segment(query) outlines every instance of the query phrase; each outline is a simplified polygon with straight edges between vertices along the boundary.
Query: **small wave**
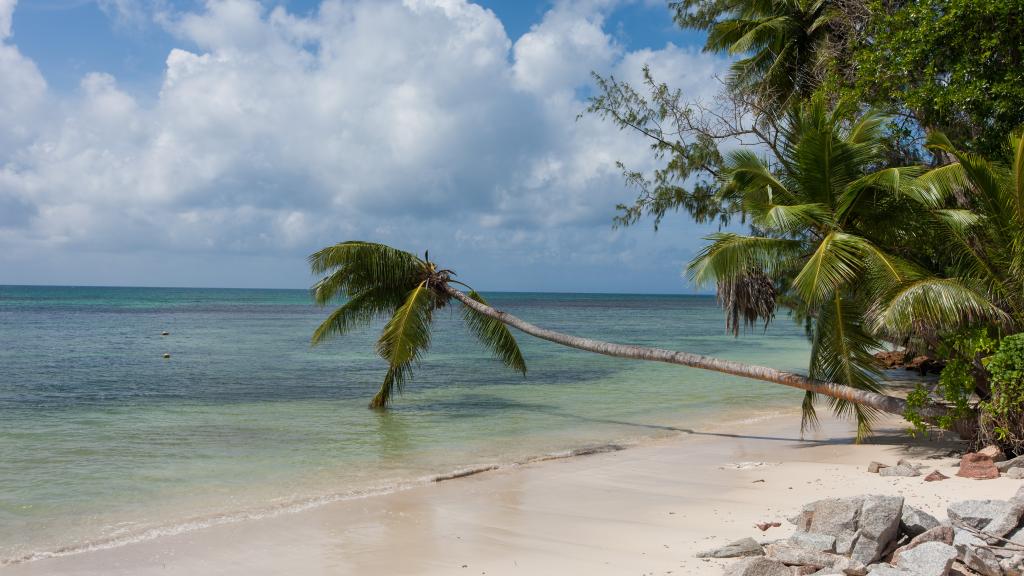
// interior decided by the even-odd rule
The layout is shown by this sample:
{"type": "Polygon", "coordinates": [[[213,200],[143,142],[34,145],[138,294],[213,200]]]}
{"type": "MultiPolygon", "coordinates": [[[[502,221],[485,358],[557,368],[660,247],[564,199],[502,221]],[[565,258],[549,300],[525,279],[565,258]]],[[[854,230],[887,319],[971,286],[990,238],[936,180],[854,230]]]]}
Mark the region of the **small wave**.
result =
{"type": "Polygon", "coordinates": [[[555,460],[594,455],[624,450],[629,446],[621,443],[609,443],[553,452],[503,464],[494,463],[462,468],[405,482],[289,501],[258,509],[193,518],[161,526],[150,527],[132,532],[121,527],[121,534],[69,545],[50,550],[33,552],[10,558],[0,558],[0,566],[19,564],[45,559],[116,548],[123,546],[186,533],[222,525],[269,518],[303,511],[333,503],[389,494],[428,484],[463,478],[486,472],[555,460]]]}

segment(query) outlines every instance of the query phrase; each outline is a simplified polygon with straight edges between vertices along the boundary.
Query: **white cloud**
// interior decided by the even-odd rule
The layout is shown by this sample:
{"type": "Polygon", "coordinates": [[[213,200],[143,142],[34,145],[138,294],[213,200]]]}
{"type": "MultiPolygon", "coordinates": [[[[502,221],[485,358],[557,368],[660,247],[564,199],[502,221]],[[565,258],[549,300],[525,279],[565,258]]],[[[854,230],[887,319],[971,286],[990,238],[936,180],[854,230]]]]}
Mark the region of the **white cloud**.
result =
{"type": "MultiPolygon", "coordinates": [[[[255,0],[209,0],[200,12],[162,14],[159,19],[188,47],[170,51],[159,95],[129,94],[105,73],[86,74],[74,96],[53,96],[35,66],[8,43],[0,49],[0,214],[1,261],[24,263],[45,252],[56,263],[69,254],[144,251],[172,254],[278,254],[291,260],[323,244],[351,237],[370,237],[417,249],[428,246],[455,254],[471,246],[486,246],[523,264],[551,258],[622,261],[629,242],[607,228],[614,205],[624,194],[615,159],[640,167],[650,160],[644,142],[594,118],[575,119],[585,105],[576,94],[588,86],[591,69],[634,76],[645,61],[676,86],[701,91],[722,63],[712,57],[674,47],[627,53],[603,28],[604,2],[558,3],[514,46],[494,13],[463,0],[326,0],[311,16],[301,17],[279,7],[269,11],[255,0]]],[[[15,4],[0,0],[0,35],[15,4]]],[[[634,249],[631,258],[649,258],[634,249]]]]}
{"type": "Polygon", "coordinates": [[[12,17],[17,1],[18,0],[0,0],[0,40],[3,40],[7,38],[11,35],[12,25],[12,17]]]}

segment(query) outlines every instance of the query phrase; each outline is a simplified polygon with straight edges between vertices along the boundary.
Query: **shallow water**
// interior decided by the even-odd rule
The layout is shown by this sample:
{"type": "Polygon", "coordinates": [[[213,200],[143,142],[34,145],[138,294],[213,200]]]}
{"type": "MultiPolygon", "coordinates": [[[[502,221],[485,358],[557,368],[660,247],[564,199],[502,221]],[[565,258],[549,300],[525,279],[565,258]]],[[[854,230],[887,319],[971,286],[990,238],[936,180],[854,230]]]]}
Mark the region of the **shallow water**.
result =
{"type": "MultiPolygon", "coordinates": [[[[697,370],[601,357],[518,335],[530,370],[525,378],[504,370],[464,332],[456,309],[439,313],[432,350],[395,406],[385,414],[365,408],[385,371],[372,346],[377,330],[364,330],[314,349],[308,336],[327,312],[312,305],[304,290],[0,287],[0,562],[118,543],[300,508],[326,501],[400,489],[461,468],[519,461],[587,446],[636,441],[796,406],[800,391],[697,370]]],[[[782,317],[764,335],[758,330],[736,339],[724,334],[722,314],[711,297],[516,293],[487,295],[491,303],[542,326],[608,340],[687,350],[791,370],[805,369],[809,348],[800,328],[782,317]]]]}

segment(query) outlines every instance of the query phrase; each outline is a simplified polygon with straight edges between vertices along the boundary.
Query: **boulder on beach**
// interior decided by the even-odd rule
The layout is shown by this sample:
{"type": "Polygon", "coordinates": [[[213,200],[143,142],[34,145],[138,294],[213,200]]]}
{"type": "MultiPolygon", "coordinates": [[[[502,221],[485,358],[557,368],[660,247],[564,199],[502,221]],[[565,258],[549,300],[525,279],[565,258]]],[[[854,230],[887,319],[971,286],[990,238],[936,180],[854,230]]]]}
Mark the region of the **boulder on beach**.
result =
{"type": "Polygon", "coordinates": [[[724,546],[699,553],[695,557],[702,558],[731,558],[757,556],[764,556],[764,551],[761,545],[754,539],[749,537],[732,542],[724,546]]]}
{"type": "Polygon", "coordinates": [[[1000,474],[993,460],[990,456],[976,452],[965,454],[962,458],[959,470],[958,469],[957,476],[974,479],[991,479],[998,478],[1000,474]]]}
{"type": "Polygon", "coordinates": [[[901,463],[895,466],[882,468],[879,472],[880,475],[884,477],[915,477],[921,475],[920,471],[914,466],[908,463],[901,463]]]}
{"type": "Polygon", "coordinates": [[[1000,472],[1008,472],[1010,469],[1018,467],[1024,467],[1024,454],[1010,459],[994,463],[996,467],[1000,472]]]}
{"type": "Polygon", "coordinates": [[[1000,462],[1006,460],[1005,454],[998,446],[994,445],[990,445],[978,451],[979,454],[982,454],[987,456],[993,460],[993,462],[1000,462]]]}
{"type": "Polygon", "coordinates": [[[790,567],[780,562],[762,557],[752,557],[741,561],[728,567],[724,572],[724,576],[792,576],[793,572],[790,567]]]}
{"type": "Polygon", "coordinates": [[[946,576],[949,572],[958,555],[956,549],[952,546],[943,542],[933,541],[923,543],[901,554],[896,566],[909,571],[920,576],[946,576]]]}
{"type": "MultiPolygon", "coordinates": [[[[926,532],[927,531],[940,526],[940,522],[933,516],[910,505],[904,505],[901,517],[901,523],[900,527],[902,532],[913,538],[926,532]]],[[[949,537],[952,538],[952,532],[949,537]]]]}

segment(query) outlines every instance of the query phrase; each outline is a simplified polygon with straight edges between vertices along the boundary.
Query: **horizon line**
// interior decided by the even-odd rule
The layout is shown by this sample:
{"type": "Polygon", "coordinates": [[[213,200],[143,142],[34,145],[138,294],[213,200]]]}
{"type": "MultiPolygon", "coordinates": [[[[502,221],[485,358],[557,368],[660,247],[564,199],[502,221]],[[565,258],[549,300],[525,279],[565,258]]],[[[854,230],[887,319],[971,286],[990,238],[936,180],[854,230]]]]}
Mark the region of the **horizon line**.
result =
{"type": "MultiPolygon", "coordinates": [[[[15,288],[101,288],[124,289],[167,289],[190,290],[251,290],[258,291],[283,290],[308,291],[308,288],[260,287],[204,286],[174,286],[90,284],[12,284],[0,283],[0,288],[10,287],[15,288]]],[[[565,294],[598,295],[651,296],[689,296],[700,297],[715,296],[714,292],[693,292],[689,293],[675,292],[621,292],[599,291],[593,292],[565,290],[516,290],[482,289],[481,292],[490,293],[515,294],[565,294]]]]}

